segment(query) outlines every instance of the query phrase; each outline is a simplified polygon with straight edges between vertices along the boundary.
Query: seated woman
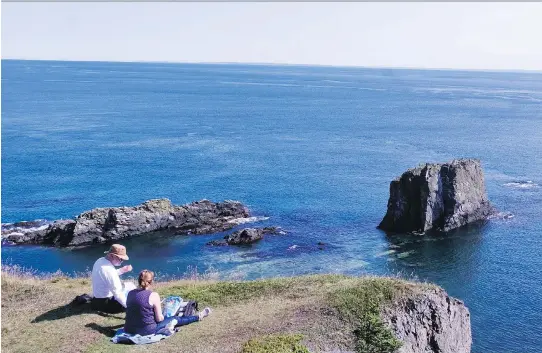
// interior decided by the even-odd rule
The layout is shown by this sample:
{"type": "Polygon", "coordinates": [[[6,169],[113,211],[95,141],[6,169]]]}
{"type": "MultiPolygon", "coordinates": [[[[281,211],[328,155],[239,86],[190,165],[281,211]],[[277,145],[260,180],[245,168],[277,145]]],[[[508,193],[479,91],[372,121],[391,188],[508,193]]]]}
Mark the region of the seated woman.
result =
{"type": "Polygon", "coordinates": [[[124,331],[130,334],[148,335],[156,333],[166,327],[172,333],[175,326],[185,325],[201,320],[210,314],[211,308],[206,308],[196,316],[175,316],[164,318],[161,305],[159,294],[150,290],[154,279],[154,272],[147,270],[143,270],[139,275],[138,281],[140,287],[129,292],[127,297],[126,320],[124,331]]]}

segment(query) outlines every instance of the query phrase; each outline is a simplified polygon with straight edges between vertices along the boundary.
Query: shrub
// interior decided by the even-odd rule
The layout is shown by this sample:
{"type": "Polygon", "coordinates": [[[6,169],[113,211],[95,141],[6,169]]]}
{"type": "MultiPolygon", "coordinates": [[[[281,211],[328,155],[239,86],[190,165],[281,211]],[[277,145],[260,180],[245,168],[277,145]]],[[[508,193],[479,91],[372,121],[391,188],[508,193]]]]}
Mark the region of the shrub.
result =
{"type": "Polygon", "coordinates": [[[337,310],[341,318],[349,322],[355,327],[354,332],[356,340],[356,350],[360,353],[391,353],[396,351],[401,346],[401,342],[394,336],[390,329],[385,326],[380,317],[380,312],[382,304],[391,301],[396,294],[401,290],[400,283],[392,279],[380,278],[378,279],[368,279],[355,285],[356,286],[337,289],[331,294],[329,298],[330,305],[337,310]]]}

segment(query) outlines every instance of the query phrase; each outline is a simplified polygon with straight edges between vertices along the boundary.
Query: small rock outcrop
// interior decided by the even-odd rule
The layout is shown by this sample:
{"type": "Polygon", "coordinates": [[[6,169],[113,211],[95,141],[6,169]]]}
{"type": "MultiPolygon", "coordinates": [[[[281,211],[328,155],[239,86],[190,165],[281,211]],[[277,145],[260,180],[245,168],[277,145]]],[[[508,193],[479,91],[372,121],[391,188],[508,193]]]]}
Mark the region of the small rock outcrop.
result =
{"type": "MultiPolygon", "coordinates": [[[[169,199],[154,199],[134,207],[98,208],[82,213],[73,220],[59,220],[47,225],[42,225],[38,227],[25,227],[22,222],[16,223],[23,226],[3,226],[2,233],[3,240],[17,244],[37,244],[52,245],[60,247],[85,245],[108,242],[152,232],[161,231],[166,231],[176,234],[204,234],[224,231],[236,227],[236,219],[249,217],[249,210],[238,201],[227,201],[219,203],[204,200],[180,206],[173,205],[169,199]]],[[[32,222],[24,222],[34,226],[32,222]]]]}
{"type": "Polygon", "coordinates": [[[207,245],[217,246],[238,245],[242,245],[251,244],[256,242],[262,239],[265,234],[279,234],[283,233],[280,228],[274,227],[266,227],[264,228],[247,228],[237,231],[225,236],[223,240],[216,240],[208,242],[207,245]]]}
{"type": "Polygon", "coordinates": [[[470,313],[462,301],[448,296],[446,292],[440,288],[427,290],[420,294],[403,297],[383,309],[382,319],[403,344],[397,353],[469,353],[471,348],[472,340],[470,318],[470,313]]]}
{"type": "Polygon", "coordinates": [[[442,164],[426,164],[407,171],[390,183],[390,195],[385,216],[378,227],[386,231],[395,232],[424,232],[430,229],[448,231],[476,221],[487,219],[493,211],[487,197],[484,176],[479,159],[460,159],[442,164]]]}

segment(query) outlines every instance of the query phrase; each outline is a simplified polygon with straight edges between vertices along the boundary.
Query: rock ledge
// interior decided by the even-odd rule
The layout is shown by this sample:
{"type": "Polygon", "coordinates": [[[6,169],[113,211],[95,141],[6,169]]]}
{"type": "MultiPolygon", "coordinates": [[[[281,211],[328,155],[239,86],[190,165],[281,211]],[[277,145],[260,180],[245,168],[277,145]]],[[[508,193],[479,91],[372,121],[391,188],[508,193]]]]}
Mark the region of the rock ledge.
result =
{"type": "Polygon", "coordinates": [[[429,290],[424,290],[421,294],[406,296],[401,298],[391,305],[385,307],[381,315],[383,320],[403,344],[397,353],[470,353],[472,341],[470,317],[469,311],[461,300],[450,297],[441,287],[429,290]]]}
{"type": "Polygon", "coordinates": [[[226,201],[219,203],[203,200],[180,206],[173,205],[169,199],[153,199],[134,207],[96,208],[78,215],[74,220],[58,220],[46,226],[34,227],[24,227],[24,224],[34,225],[33,222],[19,222],[17,227],[3,225],[2,234],[3,241],[18,244],[36,244],[51,245],[60,247],[77,246],[105,243],[156,231],[167,231],[173,234],[200,234],[213,233],[227,230],[236,226],[235,219],[249,217],[248,208],[236,201],[226,201]]]}

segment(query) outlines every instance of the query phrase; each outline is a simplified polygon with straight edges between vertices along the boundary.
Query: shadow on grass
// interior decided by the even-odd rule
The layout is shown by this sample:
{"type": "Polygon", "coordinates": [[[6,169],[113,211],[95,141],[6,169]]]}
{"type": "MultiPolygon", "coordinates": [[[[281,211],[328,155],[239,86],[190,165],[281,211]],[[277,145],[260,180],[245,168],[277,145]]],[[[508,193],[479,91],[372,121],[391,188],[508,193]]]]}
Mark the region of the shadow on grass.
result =
{"type": "Polygon", "coordinates": [[[118,329],[124,326],[124,324],[115,325],[111,326],[102,326],[95,323],[89,323],[84,326],[99,332],[100,333],[108,337],[113,337],[118,329]]]}
{"type": "Polygon", "coordinates": [[[96,311],[92,309],[90,305],[74,305],[70,303],[48,311],[36,317],[31,323],[37,323],[45,321],[51,321],[68,318],[68,317],[90,313],[93,313],[104,317],[113,318],[123,320],[125,319],[123,317],[112,314],[105,313],[96,311]]]}

